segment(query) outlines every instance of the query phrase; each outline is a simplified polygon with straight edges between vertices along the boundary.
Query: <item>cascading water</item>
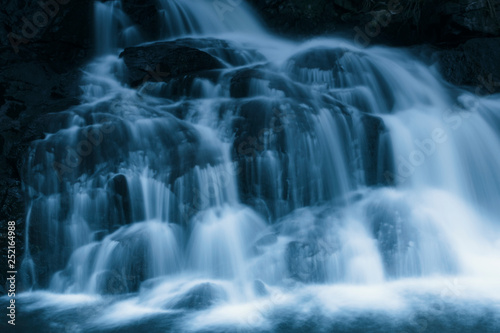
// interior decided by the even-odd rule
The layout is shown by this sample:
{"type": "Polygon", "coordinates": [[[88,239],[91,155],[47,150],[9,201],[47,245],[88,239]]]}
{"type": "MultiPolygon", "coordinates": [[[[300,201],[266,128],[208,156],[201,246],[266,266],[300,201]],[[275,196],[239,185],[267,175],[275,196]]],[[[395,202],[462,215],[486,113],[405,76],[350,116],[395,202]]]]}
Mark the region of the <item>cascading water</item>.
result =
{"type": "MultiPolygon", "coordinates": [[[[147,67],[138,82],[129,83],[131,49],[122,50],[143,41],[140,31],[124,13],[120,1],[95,2],[98,57],[85,69],[80,106],[52,115],[44,139],[33,143],[24,180],[29,199],[27,241],[23,270],[32,290],[19,296],[23,311],[32,317],[24,325],[47,324],[46,330],[58,332],[155,331],[192,332],[330,332],[451,331],[492,332],[500,326],[500,268],[500,234],[499,217],[500,179],[496,175],[500,165],[500,97],[479,97],[445,84],[439,75],[401,50],[374,47],[363,50],[341,39],[319,39],[300,44],[267,35],[242,3],[237,1],[223,12],[211,1],[160,1],[163,41],[154,46],[169,55],[173,47],[209,57],[211,66],[183,75],[147,67]]],[[[149,43],[138,53],[147,58],[149,43]]]]}

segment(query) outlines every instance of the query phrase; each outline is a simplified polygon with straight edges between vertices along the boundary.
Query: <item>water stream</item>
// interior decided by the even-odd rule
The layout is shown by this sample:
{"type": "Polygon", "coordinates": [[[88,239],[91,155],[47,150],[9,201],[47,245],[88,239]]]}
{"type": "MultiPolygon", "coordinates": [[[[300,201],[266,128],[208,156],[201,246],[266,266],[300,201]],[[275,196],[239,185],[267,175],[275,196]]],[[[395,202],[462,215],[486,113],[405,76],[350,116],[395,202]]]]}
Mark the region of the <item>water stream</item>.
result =
{"type": "Polygon", "coordinates": [[[214,1],[161,0],[162,40],[203,51],[223,64],[206,75],[145,81],[136,88],[127,83],[128,70],[121,53],[125,48],[147,42],[122,9],[121,1],[95,2],[97,56],[83,71],[81,104],[51,117],[44,139],[33,142],[23,183],[29,198],[27,217],[27,253],[23,261],[24,282],[33,288],[18,296],[29,328],[42,321],[49,332],[425,332],[492,332],[500,326],[500,176],[500,96],[480,97],[446,83],[435,70],[403,50],[380,47],[360,48],[348,39],[324,38],[297,43],[269,35],[242,1],[222,1],[227,7],[217,7],[214,1]]]}

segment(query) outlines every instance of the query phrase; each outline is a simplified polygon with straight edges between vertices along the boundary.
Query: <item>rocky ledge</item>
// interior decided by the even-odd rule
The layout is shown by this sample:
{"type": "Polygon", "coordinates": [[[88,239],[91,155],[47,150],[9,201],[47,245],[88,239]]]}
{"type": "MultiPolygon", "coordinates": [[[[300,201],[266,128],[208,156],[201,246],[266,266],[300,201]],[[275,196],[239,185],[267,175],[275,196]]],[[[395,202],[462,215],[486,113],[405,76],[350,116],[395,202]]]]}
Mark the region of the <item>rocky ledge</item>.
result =
{"type": "MultiPolygon", "coordinates": [[[[25,209],[21,178],[25,158],[32,141],[43,137],[43,131],[47,123],[43,115],[64,110],[79,102],[79,89],[80,69],[93,56],[93,1],[81,0],[46,0],[37,2],[10,1],[0,9],[0,58],[0,200],[0,248],[5,249],[7,220],[17,220],[17,259],[21,260],[25,209]]],[[[433,44],[433,59],[439,63],[444,77],[454,84],[471,86],[480,94],[499,92],[500,86],[500,64],[495,57],[500,52],[500,0],[458,0],[437,2],[429,0],[350,1],[346,0],[248,0],[267,23],[272,31],[296,38],[336,34],[353,40],[364,47],[380,43],[400,45],[433,44]]],[[[213,57],[216,48],[218,58],[232,48],[217,40],[201,46],[192,41],[184,41],[174,44],[133,48],[124,51],[123,56],[130,69],[130,85],[140,85],[148,73],[148,66],[161,65],[160,72],[176,77],[195,71],[205,70],[209,79],[210,71],[218,71],[225,66],[213,57]],[[169,50],[169,54],[160,54],[154,50],[169,50]]],[[[158,3],[154,0],[122,0],[123,9],[149,40],[157,39],[159,21],[158,3]]],[[[1,252],[0,267],[6,267],[6,252],[1,252]]],[[[257,70],[240,74],[240,79],[247,75],[260,75],[257,70]]],[[[227,62],[241,61],[229,53],[226,57],[227,62]]],[[[5,282],[4,272],[0,272],[0,280],[5,282]]],[[[4,291],[0,285],[0,294],[4,291]]]]}
{"type": "Polygon", "coordinates": [[[499,36],[500,32],[500,0],[451,0],[445,1],[423,0],[389,0],[383,1],[365,0],[248,0],[267,23],[270,29],[278,33],[296,38],[343,33],[346,37],[355,39],[365,45],[375,43],[387,43],[393,45],[413,45],[423,43],[429,43],[447,46],[455,46],[472,38],[499,36]]]}

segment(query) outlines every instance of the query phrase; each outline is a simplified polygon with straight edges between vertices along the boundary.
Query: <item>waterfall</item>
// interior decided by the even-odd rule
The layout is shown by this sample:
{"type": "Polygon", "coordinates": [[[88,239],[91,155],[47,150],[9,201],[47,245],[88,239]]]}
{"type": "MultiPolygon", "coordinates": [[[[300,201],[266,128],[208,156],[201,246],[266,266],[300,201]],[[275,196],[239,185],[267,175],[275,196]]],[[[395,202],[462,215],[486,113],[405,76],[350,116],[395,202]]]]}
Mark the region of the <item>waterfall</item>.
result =
{"type": "Polygon", "coordinates": [[[56,324],[51,329],[62,332],[69,321],[79,331],[135,330],[138,323],[160,331],[191,332],[304,332],[349,331],[357,320],[377,321],[393,329],[423,329],[413,318],[425,319],[428,328],[438,319],[460,322],[465,328],[480,327],[454,315],[461,311],[480,316],[468,307],[485,308],[492,318],[488,327],[499,323],[500,227],[498,222],[500,190],[500,119],[498,95],[479,97],[466,90],[446,84],[436,70],[414,58],[408,51],[384,47],[360,48],[351,41],[338,38],[321,38],[296,43],[268,34],[243,1],[212,1],[162,0],[157,2],[161,40],[149,42],[118,1],[95,2],[96,58],[83,69],[81,104],[51,115],[43,138],[32,143],[23,180],[27,195],[26,253],[22,268],[31,290],[19,296],[27,311],[56,324]],[[136,80],[130,57],[136,50],[146,62],[153,46],[171,62],[179,48],[190,67],[183,74],[178,67],[142,67],[136,80]],[[208,60],[206,64],[189,59],[186,52],[208,60]]]}

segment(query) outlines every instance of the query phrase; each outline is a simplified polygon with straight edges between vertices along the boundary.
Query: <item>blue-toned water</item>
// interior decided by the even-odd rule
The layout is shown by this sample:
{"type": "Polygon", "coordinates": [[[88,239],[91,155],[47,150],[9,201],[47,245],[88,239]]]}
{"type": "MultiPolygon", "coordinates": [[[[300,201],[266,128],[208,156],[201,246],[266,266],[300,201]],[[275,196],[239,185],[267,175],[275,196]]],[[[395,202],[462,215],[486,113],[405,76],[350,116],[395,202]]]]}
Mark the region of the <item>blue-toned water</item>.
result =
{"type": "Polygon", "coordinates": [[[242,1],[230,1],[220,8],[215,1],[160,1],[163,40],[203,51],[223,64],[205,73],[174,78],[153,68],[144,69],[145,82],[132,89],[126,79],[130,70],[120,55],[124,48],[146,42],[140,30],[122,10],[121,1],[95,2],[97,57],[83,70],[81,104],[51,117],[44,139],[32,143],[24,183],[28,198],[27,225],[27,252],[23,262],[24,283],[32,289],[18,296],[20,330],[28,332],[204,332],[497,332],[500,327],[500,154],[500,96],[481,97],[445,83],[434,68],[420,62],[404,50],[381,47],[359,48],[353,41],[333,38],[316,39],[301,43],[280,39],[267,33],[242,1]]]}

